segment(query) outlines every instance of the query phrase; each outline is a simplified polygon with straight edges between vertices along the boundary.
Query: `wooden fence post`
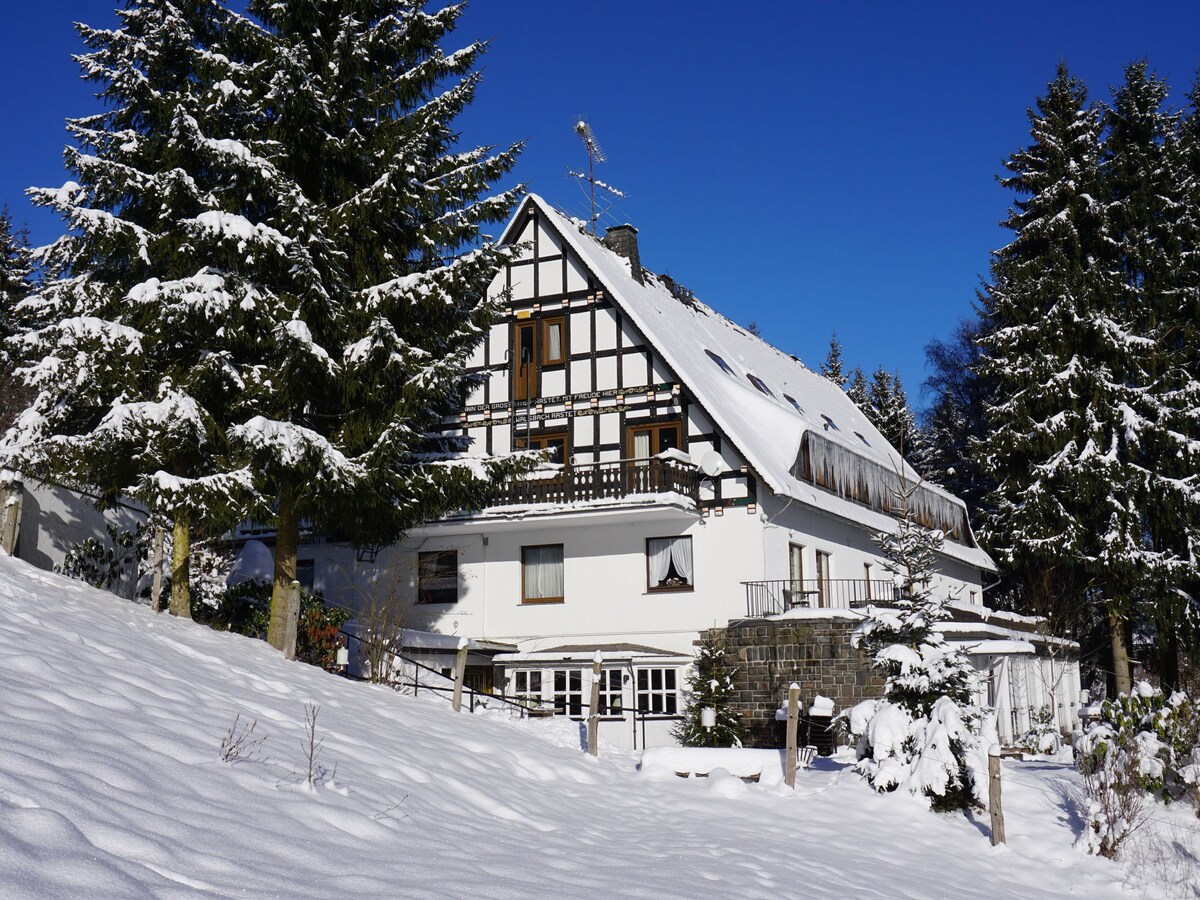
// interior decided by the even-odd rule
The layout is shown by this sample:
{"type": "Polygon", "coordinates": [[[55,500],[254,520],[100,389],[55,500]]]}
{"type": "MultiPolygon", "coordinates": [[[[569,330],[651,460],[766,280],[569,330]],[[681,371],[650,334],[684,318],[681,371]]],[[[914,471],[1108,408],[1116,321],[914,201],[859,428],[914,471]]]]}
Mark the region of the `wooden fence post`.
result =
{"type": "Polygon", "coordinates": [[[16,544],[19,539],[23,501],[23,481],[14,478],[5,485],[0,483],[0,548],[10,555],[15,555],[16,544]]]}
{"type": "Polygon", "coordinates": [[[296,655],[300,607],[300,597],[301,585],[298,580],[293,580],[290,584],[287,599],[287,608],[286,621],[284,625],[283,644],[282,651],[285,659],[294,659],[296,655]]]}
{"type": "Polygon", "coordinates": [[[465,672],[469,643],[467,638],[461,637],[458,643],[455,670],[455,676],[452,707],[455,712],[459,712],[461,708],[462,693],[465,679],[465,672]]]}
{"type": "Polygon", "coordinates": [[[991,842],[993,846],[1006,843],[1001,798],[1001,789],[1000,748],[999,744],[993,744],[989,750],[989,806],[991,825],[991,842]]]}
{"type": "Polygon", "coordinates": [[[788,786],[794,789],[797,765],[797,744],[799,709],[799,685],[794,682],[789,686],[788,699],[788,708],[786,728],[786,746],[785,781],[788,786]]]}
{"type": "Polygon", "coordinates": [[[598,731],[600,719],[599,707],[600,697],[602,662],[602,652],[598,650],[594,653],[592,672],[593,676],[592,680],[588,724],[588,743],[587,752],[594,757],[598,755],[598,731]]]}

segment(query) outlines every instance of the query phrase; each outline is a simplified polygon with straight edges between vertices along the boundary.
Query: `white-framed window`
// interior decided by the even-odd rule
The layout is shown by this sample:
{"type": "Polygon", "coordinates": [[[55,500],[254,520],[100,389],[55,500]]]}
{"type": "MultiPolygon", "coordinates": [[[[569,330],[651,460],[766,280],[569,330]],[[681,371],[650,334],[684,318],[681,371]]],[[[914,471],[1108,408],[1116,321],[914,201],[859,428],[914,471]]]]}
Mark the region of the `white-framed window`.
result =
{"type": "Polygon", "coordinates": [[[583,698],[582,669],[559,669],[553,671],[553,702],[556,715],[567,715],[578,717],[583,715],[583,698]]]}
{"type": "Polygon", "coordinates": [[[600,674],[599,715],[604,716],[622,716],[624,711],[623,698],[623,677],[621,669],[603,669],[600,674]]]}
{"type": "Polygon", "coordinates": [[[516,670],[512,676],[512,694],[516,699],[524,701],[533,706],[539,705],[542,699],[542,670],[516,670]]]}
{"type": "Polygon", "coordinates": [[[637,668],[636,673],[636,706],[640,712],[653,715],[676,715],[679,709],[678,692],[678,671],[674,668],[637,668]]]}
{"type": "Polygon", "coordinates": [[[692,540],[689,535],[680,537],[650,538],[646,540],[647,568],[647,590],[652,591],[668,591],[693,590],[693,568],[692,540]]]}
{"type": "Polygon", "coordinates": [[[522,603],[547,603],[562,602],[564,598],[564,553],[562,544],[522,546],[522,603]]]}

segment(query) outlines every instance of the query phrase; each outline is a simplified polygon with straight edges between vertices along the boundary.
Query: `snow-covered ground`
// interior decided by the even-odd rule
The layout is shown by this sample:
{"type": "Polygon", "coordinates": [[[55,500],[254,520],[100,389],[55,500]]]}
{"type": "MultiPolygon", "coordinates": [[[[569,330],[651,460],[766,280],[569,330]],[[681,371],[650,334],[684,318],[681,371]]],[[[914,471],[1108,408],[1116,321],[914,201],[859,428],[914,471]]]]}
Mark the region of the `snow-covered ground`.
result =
{"type": "MultiPolygon", "coordinates": [[[[1165,892],[1142,882],[1181,870],[1179,852],[1147,850],[1134,870],[1086,855],[1073,846],[1082,825],[1073,811],[1077,782],[1067,766],[1047,762],[1007,763],[1004,784],[1008,848],[990,848],[986,823],[930,814],[918,798],[874,795],[844,762],[825,760],[800,775],[795,793],[780,785],[747,785],[732,776],[689,779],[637,771],[637,756],[607,749],[597,761],[580,752],[576,723],[512,721],[495,712],[455,714],[435,696],[407,697],[283,660],[264,643],[195,626],[0,556],[0,895],[6,898],[251,896],[312,897],[970,897],[1125,896],[1165,892]],[[236,716],[266,742],[233,764],[220,760],[220,746],[236,716]],[[305,784],[305,711],[318,704],[319,764],[329,770],[314,789],[305,784]]],[[[1185,810],[1155,811],[1171,818],[1170,835],[1188,842],[1185,810]]]]}

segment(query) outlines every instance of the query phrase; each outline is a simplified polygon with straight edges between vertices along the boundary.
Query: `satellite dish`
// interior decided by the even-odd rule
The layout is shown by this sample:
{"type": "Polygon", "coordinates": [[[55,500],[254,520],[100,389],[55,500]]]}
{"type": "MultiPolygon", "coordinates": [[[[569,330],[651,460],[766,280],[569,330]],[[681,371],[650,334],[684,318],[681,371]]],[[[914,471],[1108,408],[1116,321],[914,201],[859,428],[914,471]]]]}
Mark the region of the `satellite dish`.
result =
{"type": "Polygon", "coordinates": [[[707,451],[701,458],[699,466],[700,470],[706,475],[712,477],[716,476],[722,473],[726,468],[722,457],[717,451],[707,451]]]}

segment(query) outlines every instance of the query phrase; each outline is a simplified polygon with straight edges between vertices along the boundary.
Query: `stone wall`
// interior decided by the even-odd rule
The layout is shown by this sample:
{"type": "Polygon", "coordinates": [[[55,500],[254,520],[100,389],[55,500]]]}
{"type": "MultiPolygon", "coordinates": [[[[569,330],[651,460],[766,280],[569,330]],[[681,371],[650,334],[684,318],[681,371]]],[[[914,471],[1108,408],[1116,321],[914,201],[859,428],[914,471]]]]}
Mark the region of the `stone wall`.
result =
{"type": "Polygon", "coordinates": [[[798,682],[803,714],[817,694],[833,699],[837,713],[865,699],[882,696],[884,679],[872,672],[865,654],[850,645],[850,636],[859,621],[831,617],[827,618],[770,620],[762,619],[742,620],[712,631],[724,640],[727,651],[726,659],[737,669],[734,680],[737,691],[735,702],[747,723],[748,747],[781,747],[780,729],[775,720],[775,710],[786,704],[788,687],[793,682],[798,682]]]}

